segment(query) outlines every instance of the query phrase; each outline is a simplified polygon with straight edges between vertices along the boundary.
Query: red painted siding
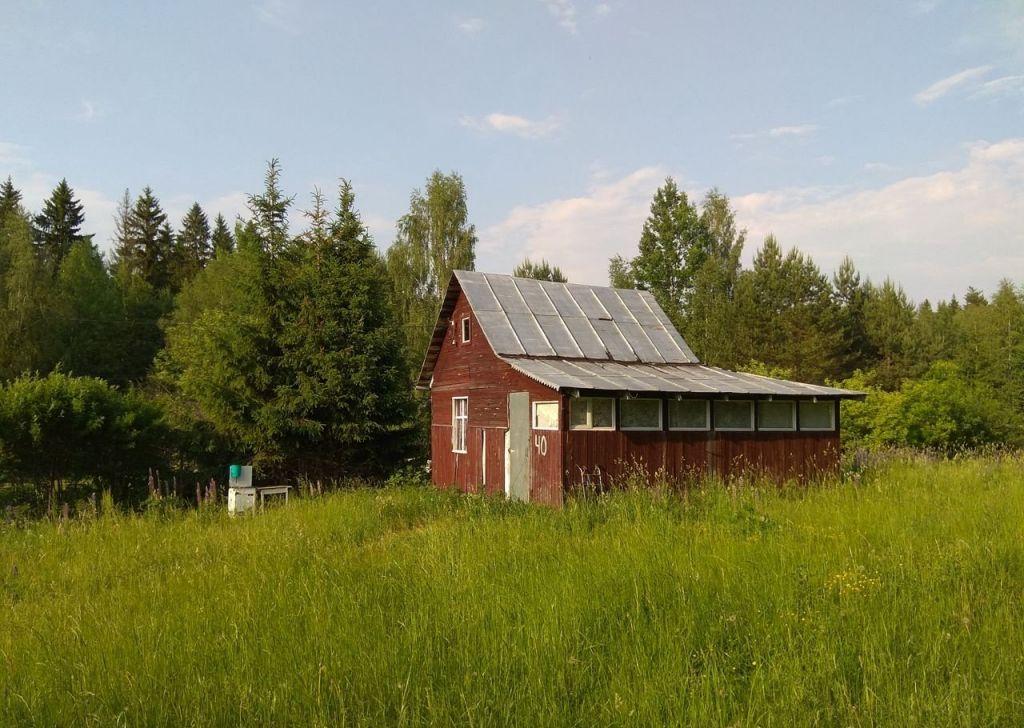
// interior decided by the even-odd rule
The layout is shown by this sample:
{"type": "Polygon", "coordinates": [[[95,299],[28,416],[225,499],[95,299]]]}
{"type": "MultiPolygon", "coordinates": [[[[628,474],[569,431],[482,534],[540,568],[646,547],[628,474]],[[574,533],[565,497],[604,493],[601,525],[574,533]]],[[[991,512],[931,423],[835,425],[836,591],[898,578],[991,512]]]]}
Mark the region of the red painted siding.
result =
{"type": "MultiPolygon", "coordinates": [[[[508,426],[507,397],[510,392],[529,392],[533,401],[561,401],[562,397],[557,392],[522,375],[496,356],[480,330],[464,294],[460,294],[452,315],[450,325],[436,363],[431,390],[432,425],[431,436],[432,480],[437,486],[456,486],[465,491],[478,492],[482,483],[488,493],[504,493],[504,437],[508,426]],[[468,396],[467,454],[452,453],[452,397],[468,396]],[[470,342],[461,342],[461,319],[470,317],[470,342]]],[[[533,471],[531,498],[540,502],[561,504],[561,444],[549,445],[547,458],[530,458],[533,471]]]]}

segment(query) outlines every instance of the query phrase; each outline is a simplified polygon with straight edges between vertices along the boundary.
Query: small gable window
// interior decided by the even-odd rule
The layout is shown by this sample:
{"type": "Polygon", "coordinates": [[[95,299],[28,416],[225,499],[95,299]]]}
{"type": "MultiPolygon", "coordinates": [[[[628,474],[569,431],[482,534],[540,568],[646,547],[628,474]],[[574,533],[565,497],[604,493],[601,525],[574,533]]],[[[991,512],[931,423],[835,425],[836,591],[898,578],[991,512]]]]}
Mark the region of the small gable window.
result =
{"type": "Polygon", "coordinates": [[[470,341],[471,333],[471,328],[470,317],[466,316],[461,319],[461,340],[464,344],[470,341]]]}

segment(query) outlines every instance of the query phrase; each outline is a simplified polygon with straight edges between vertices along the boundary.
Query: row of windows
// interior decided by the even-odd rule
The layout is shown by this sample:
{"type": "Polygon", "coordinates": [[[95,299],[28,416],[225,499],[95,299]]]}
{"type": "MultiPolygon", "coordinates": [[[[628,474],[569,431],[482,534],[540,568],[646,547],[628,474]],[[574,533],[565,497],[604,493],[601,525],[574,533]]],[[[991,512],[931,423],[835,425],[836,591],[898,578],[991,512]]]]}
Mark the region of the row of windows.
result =
{"type": "MultiPolygon", "coordinates": [[[[713,429],[721,431],[831,431],[835,429],[835,405],[834,401],[782,400],[765,401],[685,399],[667,401],[668,429],[678,431],[707,431],[713,429]]],[[[570,430],[614,430],[641,431],[659,431],[665,429],[663,400],[650,398],[636,399],[619,399],[616,414],[616,398],[582,397],[570,399],[570,430]]],[[[467,453],[468,397],[453,397],[452,402],[452,450],[458,453],[467,453]]],[[[533,430],[559,430],[559,402],[533,402],[533,430]]]]}
{"type": "MultiPolygon", "coordinates": [[[[798,429],[806,431],[830,431],[835,429],[834,401],[780,400],[765,401],[684,399],[667,401],[668,430],[705,431],[712,429],[727,431],[793,431],[798,429]]],[[[582,397],[570,400],[570,429],[593,429],[610,430],[659,431],[665,429],[663,400],[650,398],[618,400],[618,414],[613,398],[582,397]]],[[[534,402],[533,407],[533,429],[559,430],[558,402],[534,402]]]]}

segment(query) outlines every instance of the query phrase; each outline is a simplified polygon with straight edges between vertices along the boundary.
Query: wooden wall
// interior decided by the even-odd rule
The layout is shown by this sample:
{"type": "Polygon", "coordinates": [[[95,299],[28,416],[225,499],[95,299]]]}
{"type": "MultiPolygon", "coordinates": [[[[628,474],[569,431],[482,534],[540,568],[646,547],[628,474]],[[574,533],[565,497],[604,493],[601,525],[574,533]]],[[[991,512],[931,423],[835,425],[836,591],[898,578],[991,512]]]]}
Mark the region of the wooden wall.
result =
{"type": "Polygon", "coordinates": [[[606,484],[640,468],[651,479],[662,473],[670,480],[680,480],[711,473],[727,478],[746,473],[760,473],[783,479],[794,478],[802,481],[839,467],[839,431],[827,432],[683,432],[663,431],[647,432],[570,430],[562,433],[565,453],[564,481],[568,487],[578,486],[589,474],[589,482],[606,484]]]}
{"type": "MultiPolygon", "coordinates": [[[[440,487],[455,486],[462,490],[476,492],[482,483],[488,493],[504,493],[504,436],[508,426],[507,397],[510,392],[529,392],[533,401],[562,401],[561,395],[517,372],[496,356],[480,330],[464,295],[460,293],[453,312],[450,325],[436,363],[431,391],[432,424],[431,437],[432,481],[440,487]],[[466,454],[453,453],[451,445],[451,399],[459,396],[469,397],[469,413],[466,454]],[[471,336],[468,344],[461,341],[461,319],[470,316],[471,336]]],[[[548,453],[546,457],[531,457],[532,481],[531,499],[540,502],[561,503],[561,443],[559,438],[548,437],[548,453]]],[[[531,448],[535,434],[531,432],[531,448]]]]}

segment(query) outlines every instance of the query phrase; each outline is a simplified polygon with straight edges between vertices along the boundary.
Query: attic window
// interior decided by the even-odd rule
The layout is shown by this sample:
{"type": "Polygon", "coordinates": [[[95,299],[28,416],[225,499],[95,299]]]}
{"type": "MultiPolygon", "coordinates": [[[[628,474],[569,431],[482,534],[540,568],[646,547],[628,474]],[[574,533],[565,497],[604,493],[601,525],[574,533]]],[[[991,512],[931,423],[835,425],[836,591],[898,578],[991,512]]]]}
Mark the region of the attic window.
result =
{"type": "Polygon", "coordinates": [[[460,325],[461,333],[461,340],[464,344],[470,341],[471,332],[470,317],[466,316],[461,319],[460,325]]]}

